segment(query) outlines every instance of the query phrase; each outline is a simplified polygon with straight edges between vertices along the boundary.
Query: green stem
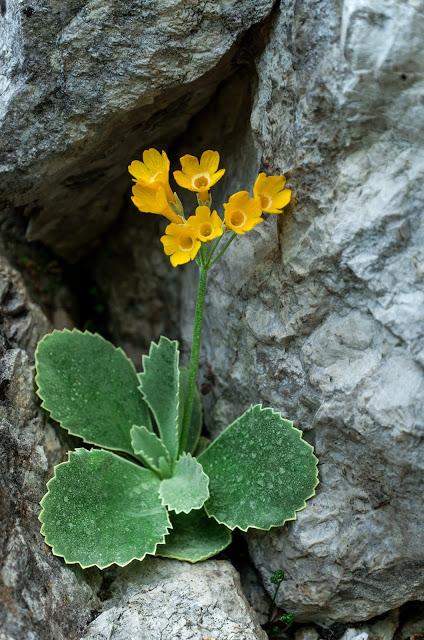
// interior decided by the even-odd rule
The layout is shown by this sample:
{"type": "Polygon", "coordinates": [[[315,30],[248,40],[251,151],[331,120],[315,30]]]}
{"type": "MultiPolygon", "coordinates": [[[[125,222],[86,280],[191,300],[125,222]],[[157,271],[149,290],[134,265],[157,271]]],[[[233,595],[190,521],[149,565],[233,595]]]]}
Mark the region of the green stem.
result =
{"type": "Polygon", "coordinates": [[[276,585],[274,592],[273,597],[270,604],[268,612],[268,622],[272,622],[273,613],[274,613],[276,599],[281,585],[281,581],[280,583],[276,585]]]}
{"type": "Polygon", "coordinates": [[[185,451],[187,446],[195,391],[197,380],[200,352],[201,337],[205,298],[207,279],[207,267],[199,266],[199,277],[194,322],[191,355],[189,377],[188,392],[184,412],[184,416],[180,443],[180,452],[185,451]]]}
{"type": "Polygon", "coordinates": [[[215,242],[210,251],[207,258],[207,262],[208,266],[210,265],[214,254],[215,254],[217,248],[221,241],[224,236],[225,235],[221,235],[215,242]]]}
{"type": "Polygon", "coordinates": [[[237,235],[234,231],[233,233],[222,249],[218,254],[213,261],[209,263],[209,267],[211,267],[217,263],[226,251],[237,235]]]}

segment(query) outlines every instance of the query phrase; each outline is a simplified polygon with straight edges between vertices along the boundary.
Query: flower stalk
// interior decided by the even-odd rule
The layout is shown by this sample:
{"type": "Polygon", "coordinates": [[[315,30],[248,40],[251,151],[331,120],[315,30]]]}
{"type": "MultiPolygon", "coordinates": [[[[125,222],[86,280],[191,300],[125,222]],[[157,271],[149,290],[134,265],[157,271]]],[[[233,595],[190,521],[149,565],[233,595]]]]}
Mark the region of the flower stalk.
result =
{"type": "Polygon", "coordinates": [[[207,283],[208,266],[203,265],[199,267],[199,276],[194,321],[191,353],[188,390],[182,427],[181,440],[181,451],[185,451],[187,444],[189,430],[193,406],[194,396],[197,380],[200,352],[204,307],[207,283]]]}
{"type": "Polygon", "coordinates": [[[225,175],[225,169],[219,169],[220,157],[217,151],[205,150],[200,158],[190,155],[180,157],[181,169],[173,172],[174,179],[180,187],[195,193],[198,205],[192,215],[186,216],[183,205],[178,195],[171,187],[169,181],[170,164],[167,154],[154,149],[148,149],[143,152],[143,161],[135,160],[127,167],[133,178],[132,201],[141,212],[152,212],[167,218],[169,222],[161,239],[165,253],[174,268],[194,260],[199,268],[199,277],[194,322],[187,395],[184,403],[179,453],[185,452],[188,444],[198,373],[205,297],[208,271],[219,261],[236,238],[250,231],[259,224],[264,222],[263,213],[280,214],[291,198],[291,190],[285,187],[285,176],[268,176],[264,173],[259,174],[253,186],[253,198],[247,190],[237,191],[223,204],[224,216],[212,209],[211,188],[225,175]]]}

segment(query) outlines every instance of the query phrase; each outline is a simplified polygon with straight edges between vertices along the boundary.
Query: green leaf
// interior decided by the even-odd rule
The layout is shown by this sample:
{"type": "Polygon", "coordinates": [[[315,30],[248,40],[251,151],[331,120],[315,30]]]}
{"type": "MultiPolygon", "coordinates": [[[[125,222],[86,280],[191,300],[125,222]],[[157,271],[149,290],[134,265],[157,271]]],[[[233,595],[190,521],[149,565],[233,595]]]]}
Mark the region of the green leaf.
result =
{"type": "Polygon", "coordinates": [[[161,336],[158,344],[152,342],[148,356],[143,356],[143,372],[138,376],[143,397],[150,408],[156,421],[161,439],[171,457],[171,460],[175,460],[178,454],[179,444],[179,421],[178,417],[179,407],[179,358],[178,343],[161,336]]]}
{"type": "MultiPolygon", "coordinates": [[[[196,449],[199,440],[202,427],[202,408],[200,395],[196,386],[193,402],[192,412],[190,426],[188,436],[187,451],[193,454],[196,449]]],[[[179,417],[180,425],[180,433],[184,415],[184,409],[188,392],[189,376],[189,370],[184,367],[180,367],[180,413],[179,417]]]]}
{"type": "Polygon", "coordinates": [[[131,444],[130,429],[135,424],[151,425],[148,409],[138,389],[138,379],[134,366],[121,349],[115,347],[99,335],[75,330],[66,330],[54,331],[43,338],[38,345],[36,352],[36,361],[38,394],[42,401],[42,405],[58,423],[71,434],[81,437],[88,443],[95,444],[111,449],[133,453],[131,444]]]}
{"type": "Polygon", "coordinates": [[[133,426],[131,430],[131,437],[132,447],[136,455],[140,457],[145,464],[158,473],[164,471],[166,476],[171,475],[170,458],[169,453],[159,438],[152,432],[148,430],[143,426],[133,426]]]}
{"type": "Polygon", "coordinates": [[[295,519],[297,511],[305,508],[307,499],[313,496],[318,483],[317,460],[310,445],[302,439],[302,433],[278,413],[271,409],[257,405],[252,407],[226,429],[198,458],[210,480],[210,497],[205,506],[206,512],[220,523],[232,529],[237,527],[244,531],[251,527],[265,530],[282,525],[285,521],[295,519]]]}
{"type": "Polygon", "coordinates": [[[77,449],[69,454],[69,460],[55,467],[55,475],[47,484],[48,492],[41,501],[42,511],[39,519],[43,523],[41,531],[54,554],[63,557],[67,563],[79,563],[83,568],[96,566],[102,569],[114,563],[123,566],[135,559],[142,560],[146,554],[154,554],[158,544],[163,542],[170,526],[168,515],[159,498],[159,479],[154,473],[108,451],[77,449]]]}
{"type": "Polygon", "coordinates": [[[156,555],[193,563],[208,559],[226,548],[231,543],[231,531],[226,527],[219,524],[213,519],[208,517],[203,508],[186,514],[170,514],[172,529],[163,544],[157,546],[156,555]]]}
{"type": "Polygon", "coordinates": [[[183,512],[188,513],[194,509],[200,509],[209,496],[208,486],[210,481],[204,472],[200,463],[188,453],[183,453],[175,464],[172,477],[161,482],[160,489],[160,494],[163,504],[169,509],[179,513],[183,512]]]}

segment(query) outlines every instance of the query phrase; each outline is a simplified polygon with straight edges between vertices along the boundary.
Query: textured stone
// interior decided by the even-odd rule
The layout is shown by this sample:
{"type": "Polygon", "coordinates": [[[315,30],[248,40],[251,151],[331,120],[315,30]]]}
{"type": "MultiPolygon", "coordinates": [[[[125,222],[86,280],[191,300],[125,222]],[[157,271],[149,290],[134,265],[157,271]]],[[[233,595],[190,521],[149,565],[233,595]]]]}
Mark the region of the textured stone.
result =
{"type": "Polygon", "coordinates": [[[316,629],[312,626],[303,626],[296,630],[294,636],[294,640],[319,640],[319,635],[316,629]]]}
{"type": "Polygon", "coordinates": [[[168,261],[164,260],[162,245],[159,240],[163,223],[159,216],[139,215],[131,203],[131,208],[106,237],[93,262],[92,276],[97,288],[99,299],[106,309],[106,324],[105,329],[112,340],[124,348],[133,359],[137,367],[141,367],[141,356],[148,351],[150,342],[163,334],[175,340],[180,337],[180,280],[177,270],[170,268],[168,261]]]}
{"type": "Polygon", "coordinates": [[[209,0],[200,4],[194,0],[150,2],[110,0],[74,0],[65,3],[54,0],[7,0],[4,15],[0,16],[2,74],[0,86],[3,90],[0,108],[0,196],[25,212],[30,221],[28,237],[42,241],[69,259],[75,260],[118,215],[129,183],[124,168],[140,149],[164,138],[168,143],[186,127],[192,115],[204,106],[221,80],[230,72],[237,39],[254,24],[267,16],[272,7],[272,0],[262,0],[219,3],[209,0]]]}
{"type": "MultiPolygon", "coordinates": [[[[45,242],[57,254],[73,261],[98,242],[98,252],[89,253],[79,290],[94,280],[104,301],[107,331],[135,357],[161,331],[175,338],[182,332],[185,349],[190,335],[195,270],[190,267],[169,273],[156,236],[156,220],[121,221],[119,229],[110,226],[128,200],[127,162],[148,145],[169,143],[186,152],[219,147],[228,173],[216,191],[217,200],[251,184],[257,171],[286,172],[296,197],[283,217],[274,217],[232,246],[224,263],[211,277],[203,357],[203,386],[207,425],[215,434],[254,400],[272,405],[294,420],[314,445],[321,460],[321,483],[317,497],[286,529],[248,535],[250,553],[270,594],[269,574],[283,566],[287,577],[280,591],[278,604],[297,613],[300,620],[357,622],[424,596],[424,525],[422,507],[423,441],[423,200],[423,72],[422,41],[424,6],[422,0],[400,3],[396,0],[282,0],[271,15],[269,33],[248,32],[241,50],[238,39],[271,12],[273,2],[137,2],[10,0],[1,3],[0,157],[2,221],[24,214],[30,223],[28,237],[45,242]],[[267,35],[267,44],[253,71],[252,57],[267,35]]],[[[90,617],[97,598],[79,574],[50,556],[39,541],[36,514],[48,467],[63,453],[56,436],[39,413],[32,395],[32,348],[46,321],[25,297],[7,293],[1,328],[9,331],[3,369],[7,452],[6,518],[3,581],[8,588],[1,600],[11,638],[71,637],[90,617]],[[47,463],[38,446],[46,441],[47,463]]],[[[71,322],[58,308],[57,323],[71,322]]],[[[17,278],[7,273],[4,290],[17,278]]]]}
{"type": "Polygon", "coordinates": [[[107,601],[106,610],[90,624],[82,640],[129,640],[135,638],[147,640],[224,640],[266,640],[266,635],[259,626],[241,591],[238,575],[227,561],[210,561],[193,565],[161,559],[148,559],[141,565],[128,567],[113,583],[111,599],[107,601]]]}
{"type": "Polygon", "coordinates": [[[44,545],[38,520],[39,502],[45,491],[45,482],[52,473],[52,465],[61,460],[64,450],[54,429],[46,420],[35,398],[33,375],[33,353],[37,341],[49,328],[44,316],[28,298],[21,279],[4,259],[0,257],[0,463],[2,471],[0,478],[0,636],[9,640],[74,639],[90,619],[98,603],[95,593],[83,577],[82,572],[66,567],[60,559],[53,557],[49,549],[44,545]]]}
{"type": "MultiPolygon", "coordinates": [[[[248,535],[250,552],[271,594],[270,574],[283,566],[287,575],[277,602],[298,614],[298,619],[324,622],[365,620],[411,599],[424,599],[424,513],[422,507],[422,482],[424,463],[423,289],[423,186],[424,62],[421,54],[424,13],[424,2],[347,0],[343,3],[284,0],[278,12],[266,48],[257,65],[258,79],[251,122],[240,148],[232,150],[232,139],[227,143],[226,168],[237,176],[226,185],[227,193],[248,186],[257,170],[286,174],[294,191],[294,203],[280,219],[274,217],[232,245],[223,264],[211,277],[205,334],[204,379],[213,392],[206,399],[208,425],[216,433],[254,401],[274,406],[304,430],[321,460],[319,493],[294,522],[283,529],[248,535]]],[[[189,336],[187,313],[185,336],[189,336]]]]}

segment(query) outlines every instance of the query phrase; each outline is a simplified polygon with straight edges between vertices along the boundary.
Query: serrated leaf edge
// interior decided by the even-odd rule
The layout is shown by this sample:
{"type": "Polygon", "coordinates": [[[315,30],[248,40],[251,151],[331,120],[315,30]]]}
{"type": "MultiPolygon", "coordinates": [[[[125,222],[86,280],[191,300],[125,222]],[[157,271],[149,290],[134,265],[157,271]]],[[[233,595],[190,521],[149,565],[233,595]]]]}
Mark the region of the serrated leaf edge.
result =
{"type": "MultiPolygon", "coordinates": [[[[206,501],[204,505],[204,509],[208,516],[216,520],[219,524],[224,525],[232,531],[238,529],[241,531],[246,532],[250,529],[254,529],[264,531],[269,531],[274,528],[283,526],[286,522],[290,522],[297,519],[297,513],[305,509],[307,505],[307,501],[316,495],[316,488],[319,484],[318,469],[319,460],[313,453],[313,457],[316,463],[315,472],[316,481],[311,494],[304,499],[303,505],[294,511],[294,516],[291,518],[286,518],[280,523],[270,525],[268,528],[262,527],[255,527],[251,525],[244,528],[236,525],[232,526],[220,520],[208,511],[206,501]]],[[[291,423],[291,428],[299,434],[299,438],[314,453],[314,448],[307,441],[303,439],[303,432],[294,426],[293,422],[283,417],[281,412],[277,411],[270,407],[264,407],[260,402],[259,404],[253,405],[234,421],[229,425],[222,432],[211,444],[211,446],[230,428],[245,416],[247,412],[257,409],[260,411],[270,412],[284,420],[291,423]]],[[[201,457],[207,450],[207,448],[199,457],[199,463],[201,457]]]]}
{"type": "MultiPolygon", "coordinates": [[[[159,488],[159,494],[162,504],[167,510],[172,511],[178,515],[182,513],[189,514],[191,511],[201,509],[209,498],[210,494],[209,489],[210,479],[203,469],[203,467],[198,459],[193,456],[188,452],[184,452],[178,457],[177,462],[184,457],[189,457],[195,459],[201,467],[201,473],[207,480],[207,489],[208,495],[202,503],[198,506],[192,507],[188,510],[180,509],[182,510],[177,510],[168,506],[164,501],[162,494],[162,481],[159,488]]],[[[164,480],[170,480],[175,476],[170,476],[172,477],[164,480]]]]}
{"type": "MultiPolygon", "coordinates": [[[[224,546],[220,546],[216,548],[210,553],[206,554],[203,556],[195,560],[189,559],[186,557],[179,556],[178,554],[173,554],[165,555],[160,553],[160,551],[155,554],[159,557],[163,557],[176,560],[188,562],[191,564],[196,564],[197,562],[201,562],[206,560],[214,556],[218,553],[222,551],[230,545],[232,541],[232,532],[227,526],[228,536],[229,540],[224,546]]],[[[166,541],[165,544],[166,547],[166,541]]]]}
{"type": "MultiPolygon", "coordinates": [[[[177,404],[176,405],[176,422],[175,426],[177,439],[177,458],[180,441],[179,419],[180,401],[180,395],[179,391],[180,387],[180,369],[179,365],[180,355],[179,344],[177,340],[173,340],[161,335],[157,343],[152,341],[149,348],[149,353],[142,356],[142,365],[143,371],[137,374],[137,376],[139,383],[138,389],[139,389],[145,402],[149,408],[154,418],[157,427],[160,433],[159,423],[156,414],[143,392],[142,387],[142,380],[145,375],[144,368],[145,370],[145,361],[151,358],[152,349],[158,349],[161,340],[176,344],[176,367],[178,374],[178,387],[176,395],[177,404]]],[[[173,457],[170,452],[171,462],[173,461],[173,457]]],[[[166,449],[165,442],[164,444],[166,449]]]]}
{"type": "MultiPolygon", "coordinates": [[[[124,563],[112,562],[105,565],[101,565],[96,563],[85,565],[82,564],[78,561],[71,561],[67,560],[66,556],[57,552],[53,544],[49,542],[44,532],[44,525],[43,516],[45,512],[43,502],[49,493],[49,485],[56,477],[56,473],[58,468],[69,463],[71,459],[71,455],[76,454],[80,451],[88,452],[90,451],[81,447],[67,452],[67,460],[64,461],[54,466],[53,471],[53,475],[46,484],[47,492],[40,501],[41,510],[38,519],[42,524],[40,532],[44,539],[45,544],[51,548],[53,555],[62,558],[67,565],[78,565],[83,569],[94,567],[96,567],[101,570],[105,569],[113,565],[124,567],[126,566],[135,560],[141,561],[148,555],[156,556],[156,550],[159,544],[165,544],[166,540],[166,537],[173,528],[169,516],[167,508],[165,510],[168,523],[167,528],[167,532],[162,536],[162,540],[157,542],[153,551],[144,553],[141,557],[135,556],[126,562],[124,563]]],[[[127,459],[116,456],[122,460],[139,468],[139,466],[127,459]]],[[[117,455],[111,452],[110,451],[111,455],[117,455]]],[[[108,452],[105,448],[104,451],[108,452]]]]}
{"type": "MultiPolygon", "coordinates": [[[[155,464],[153,459],[149,456],[145,454],[141,455],[141,454],[136,452],[133,445],[133,452],[136,457],[144,464],[149,465],[150,469],[154,471],[155,473],[160,474],[160,470],[155,464]]],[[[162,441],[161,441],[164,447],[167,452],[169,457],[166,457],[167,462],[171,465],[170,455],[162,441]]],[[[130,431],[131,441],[132,445],[132,440],[131,432],[134,427],[139,427],[144,425],[133,425],[130,431]]]]}
{"type": "Polygon", "coordinates": [[[43,337],[38,343],[35,352],[35,371],[36,373],[34,379],[36,387],[35,392],[41,401],[40,407],[45,410],[49,417],[70,435],[77,437],[87,444],[91,444],[108,451],[123,451],[133,456],[133,451],[131,450],[108,447],[101,445],[93,440],[89,440],[77,433],[72,431],[66,427],[59,421],[55,419],[50,411],[45,404],[46,401],[42,394],[42,390],[39,384],[39,379],[38,366],[39,362],[38,357],[38,351],[41,344],[50,336],[56,333],[62,334],[65,333],[74,333],[84,335],[90,335],[100,339],[105,342],[112,345],[115,350],[122,353],[133,369],[138,380],[138,376],[133,362],[129,358],[125,352],[121,347],[117,347],[96,332],[94,333],[86,330],[82,331],[75,328],[71,330],[65,328],[62,330],[55,329],[43,336],[43,337]]]}

